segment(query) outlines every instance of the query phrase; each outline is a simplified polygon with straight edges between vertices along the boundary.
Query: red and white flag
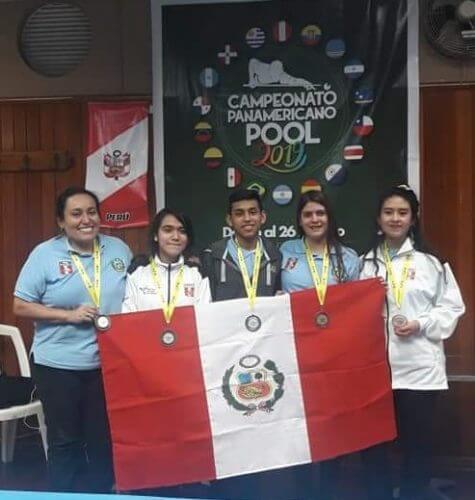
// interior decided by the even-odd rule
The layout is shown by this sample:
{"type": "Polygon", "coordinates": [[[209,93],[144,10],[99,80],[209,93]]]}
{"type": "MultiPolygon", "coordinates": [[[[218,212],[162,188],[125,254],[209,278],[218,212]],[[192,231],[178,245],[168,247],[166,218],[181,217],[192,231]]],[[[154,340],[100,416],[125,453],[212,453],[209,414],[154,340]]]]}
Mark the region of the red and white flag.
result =
{"type": "Polygon", "coordinates": [[[327,459],[392,439],[396,436],[390,378],[386,358],[382,311],[385,292],[380,283],[373,279],[329,287],[324,307],[330,323],[324,328],[316,326],[315,317],[319,309],[314,290],[257,299],[251,312],[247,298],[176,309],[171,324],[167,325],[160,310],[111,316],[111,330],[98,334],[107,404],[112,436],[115,474],[118,490],[130,490],[222,478],[327,459]]]}
{"type": "Polygon", "coordinates": [[[353,133],[358,136],[363,137],[369,135],[373,132],[374,126],[373,119],[369,116],[363,115],[354,122],[352,129],[353,133]]]}
{"type": "Polygon", "coordinates": [[[273,37],[276,42],[286,42],[290,38],[292,31],[290,24],[284,20],[280,20],[274,24],[273,29],[273,37]]]}
{"type": "Polygon", "coordinates": [[[364,154],[364,150],[363,146],[359,145],[349,145],[344,148],[344,159],[347,160],[360,160],[363,158],[364,154]]]}
{"type": "Polygon", "coordinates": [[[228,167],[227,170],[227,187],[230,188],[234,188],[238,186],[241,182],[242,178],[242,175],[240,171],[237,167],[228,167]]]}
{"type": "Polygon", "coordinates": [[[103,227],[120,228],[145,226],[149,223],[147,193],[148,137],[148,116],[149,102],[104,102],[104,103],[88,103],[88,122],[89,126],[86,183],[86,188],[96,193],[100,201],[103,227]]]}

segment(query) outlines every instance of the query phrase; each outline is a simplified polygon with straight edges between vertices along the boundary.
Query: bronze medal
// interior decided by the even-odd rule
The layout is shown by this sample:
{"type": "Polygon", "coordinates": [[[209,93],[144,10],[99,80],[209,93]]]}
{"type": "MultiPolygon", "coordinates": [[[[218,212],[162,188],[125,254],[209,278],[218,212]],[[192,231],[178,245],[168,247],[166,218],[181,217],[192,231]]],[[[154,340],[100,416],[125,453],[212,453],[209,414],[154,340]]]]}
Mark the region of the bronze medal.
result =
{"type": "Polygon", "coordinates": [[[323,311],[319,311],[315,316],[315,323],[317,327],[321,328],[325,328],[328,326],[329,322],[329,317],[327,313],[323,311]]]}

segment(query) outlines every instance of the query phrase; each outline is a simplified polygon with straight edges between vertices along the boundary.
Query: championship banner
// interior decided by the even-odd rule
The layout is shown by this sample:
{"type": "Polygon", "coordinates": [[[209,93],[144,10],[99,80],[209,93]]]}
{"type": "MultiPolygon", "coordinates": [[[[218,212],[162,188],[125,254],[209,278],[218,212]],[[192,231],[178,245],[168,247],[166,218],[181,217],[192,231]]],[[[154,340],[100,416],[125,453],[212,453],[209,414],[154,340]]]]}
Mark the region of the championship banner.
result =
{"type": "Polygon", "coordinates": [[[269,217],[263,235],[280,241],[296,236],[295,213],[299,194],[311,190],[322,190],[330,197],[344,242],[360,251],[367,247],[372,233],[377,199],[383,189],[409,181],[418,191],[418,96],[417,43],[417,3],[413,0],[378,2],[370,0],[309,0],[202,3],[181,1],[152,0],[154,51],[154,101],[157,105],[155,136],[157,199],[163,201],[163,187],[167,206],[177,207],[192,216],[198,243],[202,246],[231,233],[224,223],[228,195],[237,186],[254,189],[261,193],[269,217]]]}
{"type": "Polygon", "coordinates": [[[325,311],[330,321],[325,328],[317,326],[316,318],[320,309],[313,290],[257,299],[251,312],[247,298],[175,309],[171,324],[167,325],[161,310],[156,310],[110,316],[109,330],[98,333],[98,337],[112,439],[116,482],[118,490],[133,490],[222,478],[322,460],[353,452],[396,437],[391,385],[386,353],[382,311],[385,291],[377,279],[372,279],[328,287],[325,311]]]}
{"type": "Polygon", "coordinates": [[[99,197],[102,218],[101,227],[118,228],[147,226],[149,220],[147,194],[148,139],[148,114],[149,104],[145,102],[88,103],[88,149],[86,179],[86,187],[99,197]]]}

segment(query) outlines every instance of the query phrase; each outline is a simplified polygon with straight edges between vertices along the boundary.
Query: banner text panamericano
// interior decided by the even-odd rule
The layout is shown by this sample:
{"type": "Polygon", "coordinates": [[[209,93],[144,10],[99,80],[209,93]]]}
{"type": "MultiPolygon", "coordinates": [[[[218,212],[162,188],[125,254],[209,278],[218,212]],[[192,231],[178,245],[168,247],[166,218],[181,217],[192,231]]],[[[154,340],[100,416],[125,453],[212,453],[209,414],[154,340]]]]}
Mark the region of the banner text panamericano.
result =
{"type": "Polygon", "coordinates": [[[337,93],[329,89],[312,91],[264,93],[259,95],[249,94],[231,94],[227,100],[227,124],[246,124],[246,145],[250,145],[252,141],[259,137],[267,144],[276,144],[283,138],[289,144],[302,141],[306,143],[320,143],[319,138],[311,138],[310,123],[317,120],[332,120],[337,116],[337,109],[335,105],[337,99],[337,93]],[[276,137],[272,138],[267,136],[268,129],[275,131],[276,137]],[[286,126],[282,129],[275,124],[279,122],[287,122],[286,126]],[[266,124],[263,129],[253,124],[262,123],[266,124]],[[293,138],[290,132],[293,128],[297,133],[293,138]]]}

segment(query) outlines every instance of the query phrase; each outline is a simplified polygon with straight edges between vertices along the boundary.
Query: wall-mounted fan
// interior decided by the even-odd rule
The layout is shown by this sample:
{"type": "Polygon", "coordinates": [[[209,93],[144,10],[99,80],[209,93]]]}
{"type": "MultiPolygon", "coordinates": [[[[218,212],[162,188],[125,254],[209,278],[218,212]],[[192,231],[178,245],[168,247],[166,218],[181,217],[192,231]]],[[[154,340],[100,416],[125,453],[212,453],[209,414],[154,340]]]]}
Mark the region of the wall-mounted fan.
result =
{"type": "Polygon", "coordinates": [[[421,11],[422,21],[425,33],[428,40],[437,51],[444,55],[455,58],[475,58],[475,0],[424,0],[421,11]]]}

